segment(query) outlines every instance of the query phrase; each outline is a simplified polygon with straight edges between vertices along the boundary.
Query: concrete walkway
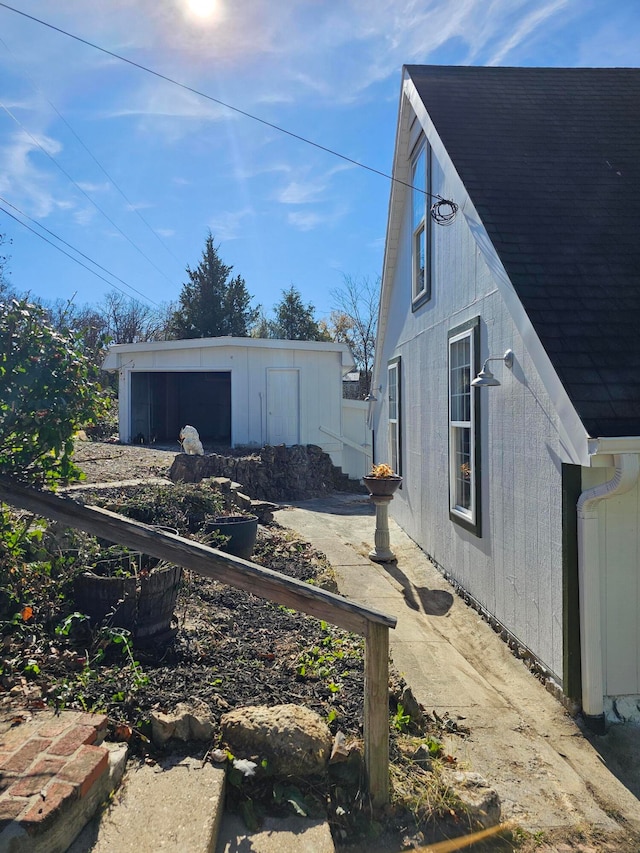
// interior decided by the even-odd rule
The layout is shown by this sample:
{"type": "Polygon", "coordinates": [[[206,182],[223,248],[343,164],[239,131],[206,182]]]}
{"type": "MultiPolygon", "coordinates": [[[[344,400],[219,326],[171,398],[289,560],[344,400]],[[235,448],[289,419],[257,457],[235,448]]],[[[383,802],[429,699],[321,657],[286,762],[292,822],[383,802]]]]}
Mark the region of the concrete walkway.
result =
{"type": "Polygon", "coordinates": [[[425,709],[463,721],[472,731],[468,739],[452,736],[446,746],[462,767],[481,773],[500,795],[503,820],[512,819],[528,831],[587,824],[612,833],[626,824],[640,831],[640,727],[612,727],[604,737],[586,736],[556,698],[551,695],[481,617],[460,599],[421,550],[391,521],[391,546],[398,561],[377,565],[367,557],[373,545],[375,521],[368,496],[334,495],[278,510],[274,520],[296,532],[325,554],[336,572],[339,589],[347,597],[399,618],[396,630],[390,631],[392,661],[425,709]]]}

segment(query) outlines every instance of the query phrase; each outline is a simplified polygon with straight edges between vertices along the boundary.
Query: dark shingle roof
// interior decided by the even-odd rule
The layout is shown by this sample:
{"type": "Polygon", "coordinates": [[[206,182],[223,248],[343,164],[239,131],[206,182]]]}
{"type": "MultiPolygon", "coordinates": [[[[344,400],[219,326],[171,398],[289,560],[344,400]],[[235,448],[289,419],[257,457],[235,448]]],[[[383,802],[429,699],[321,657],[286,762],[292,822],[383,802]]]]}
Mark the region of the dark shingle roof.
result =
{"type": "Polygon", "coordinates": [[[408,72],[480,216],[514,286],[590,436],[640,436],[640,69],[536,68],[407,66],[408,72]]]}

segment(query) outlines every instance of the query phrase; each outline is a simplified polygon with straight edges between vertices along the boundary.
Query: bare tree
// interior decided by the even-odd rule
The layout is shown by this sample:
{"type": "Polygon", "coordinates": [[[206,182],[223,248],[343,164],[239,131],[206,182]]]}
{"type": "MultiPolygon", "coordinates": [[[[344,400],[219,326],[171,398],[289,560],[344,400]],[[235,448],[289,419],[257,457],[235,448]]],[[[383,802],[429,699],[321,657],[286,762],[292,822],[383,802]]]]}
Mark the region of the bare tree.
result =
{"type": "Polygon", "coordinates": [[[375,345],[381,280],[379,276],[374,282],[368,276],[355,277],[344,274],[342,287],[331,291],[334,309],[331,313],[330,321],[332,337],[349,345],[360,374],[359,386],[359,397],[364,398],[369,392],[375,352],[375,345]]]}
{"type": "Polygon", "coordinates": [[[107,294],[100,309],[105,319],[108,332],[114,343],[132,343],[158,339],[159,314],[150,305],[146,305],[135,299],[128,297],[119,291],[113,290],[107,294]]]}

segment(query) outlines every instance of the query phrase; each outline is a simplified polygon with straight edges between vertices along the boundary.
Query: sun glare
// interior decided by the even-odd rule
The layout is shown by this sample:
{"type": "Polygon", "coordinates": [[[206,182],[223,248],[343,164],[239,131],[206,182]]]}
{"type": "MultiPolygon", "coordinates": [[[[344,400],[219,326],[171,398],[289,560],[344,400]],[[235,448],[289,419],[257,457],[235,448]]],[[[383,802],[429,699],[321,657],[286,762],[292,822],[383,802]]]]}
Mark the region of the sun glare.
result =
{"type": "Polygon", "coordinates": [[[205,18],[212,16],[216,9],[217,4],[217,0],[188,0],[187,5],[190,12],[198,17],[205,18]]]}

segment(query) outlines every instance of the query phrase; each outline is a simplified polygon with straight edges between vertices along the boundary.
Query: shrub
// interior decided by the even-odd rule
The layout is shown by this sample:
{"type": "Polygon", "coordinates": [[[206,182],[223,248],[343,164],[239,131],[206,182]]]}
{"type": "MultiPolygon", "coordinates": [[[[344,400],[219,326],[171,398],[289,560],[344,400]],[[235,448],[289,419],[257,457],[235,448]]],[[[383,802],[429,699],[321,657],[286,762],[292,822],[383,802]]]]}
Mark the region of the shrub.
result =
{"type": "Polygon", "coordinates": [[[0,473],[35,485],[52,484],[58,479],[68,480],[81,477],[81,472],[72,462],[73,436],[79,427],[92,423],[100,412],[98,370],[82,353],[78,337],[72,332],[57,332],[47,321],[43,309],[24,300],[14,300],[0,303],[0,473]]]}
{"type": "Polygon", "coordinates": [[[102,505],[113,511],[147,524],[165,526],[176,529],[180,534],[199,532],[210,517],[219,515],[224,511],[225,505],[224,498],[217,489],[204,482],[199,484],[178,483],[167,486],[153,484],[140,486],[121,492],[115,501],[111,498],[104,498],[97,494],[91,494],[91,503],[102,505]]]}

